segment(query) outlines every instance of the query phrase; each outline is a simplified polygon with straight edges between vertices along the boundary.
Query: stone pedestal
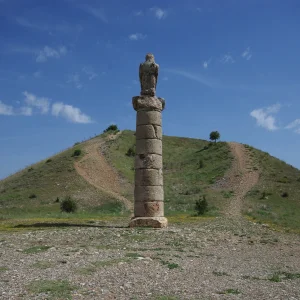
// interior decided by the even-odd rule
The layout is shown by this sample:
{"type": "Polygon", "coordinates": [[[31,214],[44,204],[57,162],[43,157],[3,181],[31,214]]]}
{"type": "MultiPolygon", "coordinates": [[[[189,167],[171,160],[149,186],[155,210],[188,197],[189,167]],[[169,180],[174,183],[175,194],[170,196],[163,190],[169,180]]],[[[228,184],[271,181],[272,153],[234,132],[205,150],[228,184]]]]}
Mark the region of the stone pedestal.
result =
{"type": "Polygon", "coordinates": [[[137,111],[136,126],[136,146],[135,167],[134,216],[130,223],[129,227],[146,227],[161,228],[167,226],[167,220],[164,216],[164,198],[162,164],[162,122],[161,113],[165,105],[164,99],[146,95],[133,97],[132,101],[134,109],[137,111]]]}

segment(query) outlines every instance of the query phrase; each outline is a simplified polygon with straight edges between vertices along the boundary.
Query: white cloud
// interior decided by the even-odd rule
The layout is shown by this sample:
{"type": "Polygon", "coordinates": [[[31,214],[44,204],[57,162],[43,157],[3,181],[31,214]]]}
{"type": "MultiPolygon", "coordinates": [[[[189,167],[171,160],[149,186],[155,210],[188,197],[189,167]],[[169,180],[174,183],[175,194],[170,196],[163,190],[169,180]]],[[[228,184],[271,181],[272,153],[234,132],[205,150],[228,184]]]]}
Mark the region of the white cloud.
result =
{"type": "Polygon", "coordinates": [[[42,72],[41,71],[37,71],[33,73],[33,76],[36,78],[41,78],[42,72]]]}
{"type": "Polygon", "coordinates": [[[30,107],[21,107],[20,110],[20,114],[26,116],[32,116],[33,112],[32,108],[30,107]]]}
{"type": "Polygon", "coordinates": [[[233,63],[235,62],[232,56],[228,54],[225,54],[221,59],[220,61],[225,64],[226,63],[233,63]]]}
{"type": "Polygon", "coordinates": [[[48,98],[42,97],[37,97],[37,96],[26,91],[24,91],[23,94],[25,97],[25,103],[30,107],[35,107],[40,110],[41,114],[46,114],[49,110],[49,104],[50,100],[48,98]]]}
{"type": "Polygon", "coordinates": [[[135,33],[130,35],[129,34],[129,39],[134,41],[144,39],[148,36],[146,35],[144,35],[140,33],[135,33]]]}
{"type": "Polygon", "coordinates": [[[59,117],[57,116],[59,116],[63,117],[69,121],[73,123],[81,123],[85,124],[87,123],[91,123],[92,121],[90,117],[82,113],[80,109],[72,106],[73,105],[67,105],[60,102],[59,102],[52,104],[52,115],[59,117]]]}
{"type": "Polygon", "coordinates": [[[161,79],[164,81],[168,81],[168,77],[165,76],[161,79]]]}
{"type": "Polygon", "coordinates": [[[209,64],[210,64],[211,60],[211,59],[204,61],[203,64],[203,68],[206,69],[207,69],[209,64]]]}
{"type": "Polygon", "coordinates": [[[89,80],[93,80],[94,78],[98,77],[98,74],[94,72],[91,68],[87,67],[83,67],[82,71],[87,75],[89,80]]]}
{"type": "Polygon", "coordinates": [[[77,73],[69,75],[69,79],[68,79],[67,83],[73,83],[77,89],[81,89],[83,86],[80,81],[80,75],[77,73]]]}
{"type": "Polygon", "coordinates": [[[158,7],[154,7],[150,9],[154,14],[156,18],[160,20],[166,17],[167,16],[167,12],[164,10],[158,7]]]}
{"type": "Polygon", "coordinates": [[[12,106],[4,104],[1,100],[0,103],[0,115],[8,115],[6,116],[14,115],[14,110],[12,106]]]}
{"type": "Polygon", "coordinates": [[[134,16],[143,16],[143,11],[139,10],[141,11],[138,11],[134,12],[134,16]]]}
{"type": "Polygon", "coordinates": [[[298,130],[297,128],[294,132],[298,134],[300,134],[300,127],[298,130]]]}
{"type": "Polygon", "coordinates": [[[93,6],[85,4],[83,5],[78,6],[87,13],[91,15],[105,23],[109,22],[108,21],[106,16],[103,10],[104,9],[92,7],[93,6]]]}
{"type": "Polygon", "coordinates": [[[46,46],[41,50],[40,50],[36,59],[36,62],[43,63],[41,62],[45,62],[49,59],[47,58],[59,58],[62,56],[66,55],[67,51],[66,47],[64,46],[59,47],[58,49],[54,49],[48,46],[46,46]]]}
{"type": "Polygon", "coordinates": [[[244,59],[249,60],[251,59],[252,55],[250,51],[250,47],[247,47],[247,48],[241,55],[244,59]]]}
{"type": "Polygon", "coordinates": [[[284,128],[288,129],[292,129],[296,127],[300,126],[300,119],[297,119],[295,120],[289,124],[284,128]]]}
{"type": "Polygon", "coordinates": [[[281,105],[279,104],[275,104],[275,105],[265,108],[256,109],[251,112],[250,115],[251,116],[256,119],[256,121],[257,125],[266,129],[272,131],[279,129],[276,125],[276,120],[274,114],[276,114],[280,109],[281,105]]]}

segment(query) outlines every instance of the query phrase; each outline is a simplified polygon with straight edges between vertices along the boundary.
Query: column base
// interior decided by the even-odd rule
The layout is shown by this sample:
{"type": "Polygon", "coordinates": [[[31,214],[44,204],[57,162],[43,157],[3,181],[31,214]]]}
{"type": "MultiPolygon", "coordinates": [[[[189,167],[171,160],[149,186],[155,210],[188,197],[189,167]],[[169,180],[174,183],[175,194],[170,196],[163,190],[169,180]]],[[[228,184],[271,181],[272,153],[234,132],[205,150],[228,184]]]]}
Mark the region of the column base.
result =
{"type": "Polygon", "coordinates": [[[168,226],[168,222],[167,218],[163,217],[133,217],[129,224],[129,227],[145,227],[160,228],[164,228],[168,226]]]}

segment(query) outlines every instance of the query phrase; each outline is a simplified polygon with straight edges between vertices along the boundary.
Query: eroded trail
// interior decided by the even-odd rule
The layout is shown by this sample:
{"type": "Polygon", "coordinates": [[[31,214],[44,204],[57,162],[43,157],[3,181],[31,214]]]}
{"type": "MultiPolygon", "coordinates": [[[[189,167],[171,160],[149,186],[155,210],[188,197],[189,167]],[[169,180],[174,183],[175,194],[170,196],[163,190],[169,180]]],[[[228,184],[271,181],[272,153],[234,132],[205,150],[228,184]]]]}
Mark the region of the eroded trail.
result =
{"type": "Polygon", "coordinates": [[[247,153],[245,147],[241,144],[233,142],[230,142],[229,145],[232,153],[234,157],[233,163],[231,168],[225,176],[225,184],[222,186],[225,188],[229,188],[234,192],[234,196],[230,199],[230,203],[225,210],[225,215],[233,217],[236,216],[241,216],[242,209],[243,199],[248,191],[252,189],[255,184],[257,184],[259,177],[259,171],[252,168],[253,164],[251,159],[247,153]]]}
{"type": "Polygon", "coordinates": [[[107,194],[120,201],[123,202],[127,209],[132,210],[133,206],[132,202],[127,199],[121,195],[120,180],[119,176],[115,170],[111,167],[104,156],[101,152],[101,147],[105,144],[105,140],[100,141],[98,140],[91,140],[86,143],[84,150],[86,154],[85,154],[83,158],[75,163],[75,168],[78,174],[84,178],[87,182],[106,193],[107,194]]]}

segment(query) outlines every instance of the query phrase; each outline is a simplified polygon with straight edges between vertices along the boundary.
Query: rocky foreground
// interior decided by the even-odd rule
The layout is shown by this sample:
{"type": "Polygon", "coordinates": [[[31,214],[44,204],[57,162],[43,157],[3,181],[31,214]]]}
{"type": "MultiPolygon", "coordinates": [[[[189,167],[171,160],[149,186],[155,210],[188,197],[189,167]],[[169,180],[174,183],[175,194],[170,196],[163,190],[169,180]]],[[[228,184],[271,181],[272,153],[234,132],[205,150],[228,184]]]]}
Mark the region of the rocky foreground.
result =
{"type": "Polygon", "coordinates": [[[0,243],[0,299],[13,299],[300,299],[300,235],[279,233],[271,230],[267,227],[240,219],[218,218],[212,220],[175,224],[166,229],[157,230],[149,229],[130,229],[120,223],[117,227],[107,223],[94,223],[79,227],[57,227],[34,230],[25,228],[18,232],[1,233],[0,243]]]}

